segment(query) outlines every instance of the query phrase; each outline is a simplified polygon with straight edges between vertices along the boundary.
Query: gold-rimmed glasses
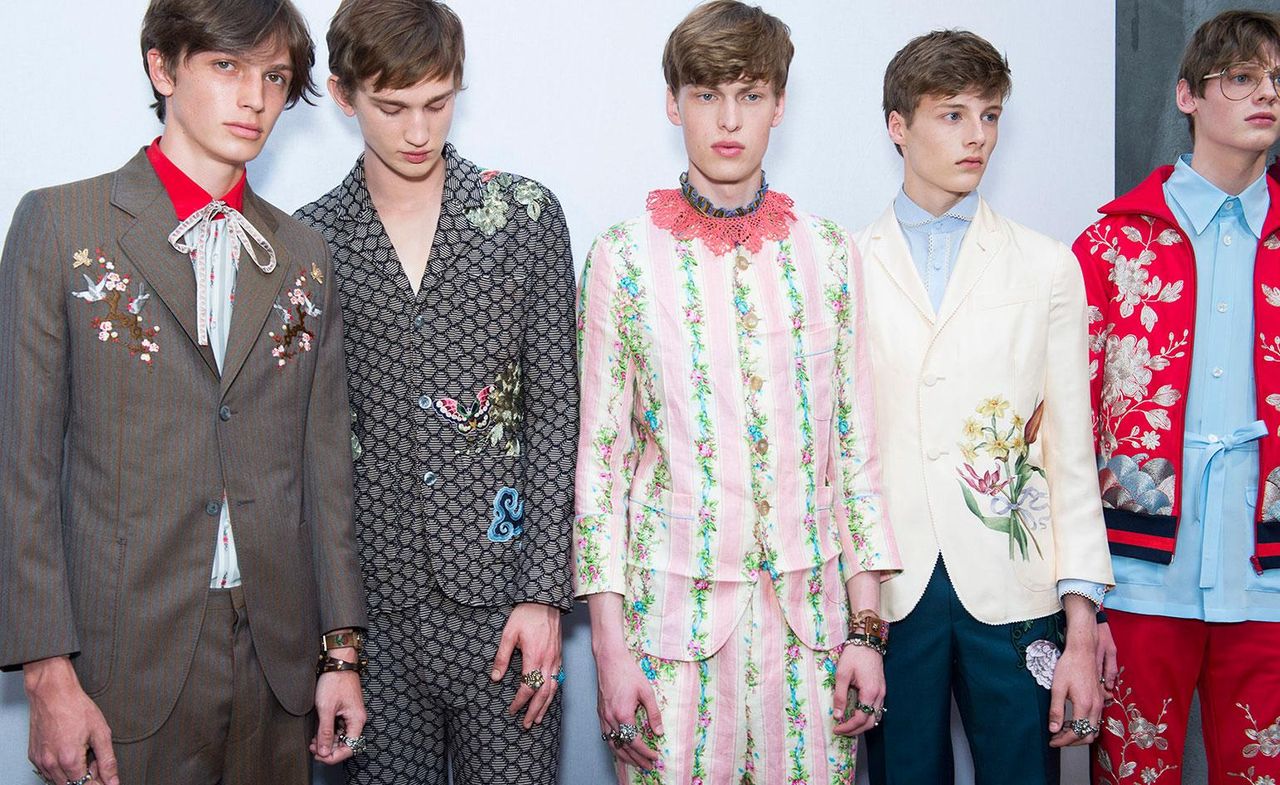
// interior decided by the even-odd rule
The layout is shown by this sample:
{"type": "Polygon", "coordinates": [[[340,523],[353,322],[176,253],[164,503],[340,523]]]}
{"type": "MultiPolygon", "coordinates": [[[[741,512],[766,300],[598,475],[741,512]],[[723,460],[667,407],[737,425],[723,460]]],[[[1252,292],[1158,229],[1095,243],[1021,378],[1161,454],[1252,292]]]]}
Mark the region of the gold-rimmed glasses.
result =
{"type": "Polygon", "coordinates": [[[1245,100],[1254,94],[1265,79],[1270,81],[1276,94],[1280,97],[1280,65],[1270,70],[1255,62],[1242,62],[1230,65],[1219,72],[1204,76],[1202,80],[1218,79],[1222,93],[1228,100],[1235,101],[1245,100]]]}

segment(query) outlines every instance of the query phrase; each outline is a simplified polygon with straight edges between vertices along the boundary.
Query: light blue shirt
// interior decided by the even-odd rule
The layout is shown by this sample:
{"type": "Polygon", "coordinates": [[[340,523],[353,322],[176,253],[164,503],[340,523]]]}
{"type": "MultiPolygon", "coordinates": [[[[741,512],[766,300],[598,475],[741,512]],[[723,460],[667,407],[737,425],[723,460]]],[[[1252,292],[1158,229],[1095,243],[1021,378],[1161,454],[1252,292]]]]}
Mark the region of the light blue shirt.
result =
{"type": "MultiPolygon", "coordinates": [[[[895,216],[907,242],[915,267],[926,290],[935,313],[940,307],[962,243],[978,207],[979,199],[977,192],[971,192],[941,216],[934,216],[916,203],[901,189],[894,203],[895,216]]],[[[1107,587],[1094,582],[1075,579],[1063,579],[1058,582],[1059,597],[1069,593],[1081,595],[1100,605],[1107,587]]]]}
{"type": "Polygon", "coordinates": [[[1255,257],[1270,202],[1265,173],[1237,196],[1224,193],[1191,168],[1191,155],[1183,155],[1163,188],[1167,202],[1194,249],[1196,304],[1190,387],[1187,394],[1180,517],[1172,563],[1167,566],[1124,557],[1113,558],[1117,587],[1107,598],[1107,607],[1139,613],[1219,622],[1280,621],[1280,575],[1273,570],[1258,577],[1248,560],[1254,551],[1256,504],[1259,476],[1258,439],[1266,430],[1257,419],[1255,375],[1253,367],[1254,327],[1253,297],[1255,257]]]}

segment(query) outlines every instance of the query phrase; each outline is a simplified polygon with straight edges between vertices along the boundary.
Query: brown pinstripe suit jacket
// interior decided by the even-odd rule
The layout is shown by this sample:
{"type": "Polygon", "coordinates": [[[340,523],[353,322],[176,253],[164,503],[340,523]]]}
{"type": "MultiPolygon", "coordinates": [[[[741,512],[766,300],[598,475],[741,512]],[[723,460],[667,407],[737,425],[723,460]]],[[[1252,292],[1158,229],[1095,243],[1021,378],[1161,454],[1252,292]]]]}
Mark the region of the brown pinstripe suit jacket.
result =
{"type": "Polygon", "coordinates": [[[353,526],[350,431],[338,290],[330,282],[330,256],[322,238],[248,191],[243,213],[275,248],[279,266],[268,276],[247,261],[242,265],[222,376],[208,347],[196,345],[196,291],[191,261],[166,241],[177,224],[172,204],[143,153],[112,174],[27,194],[16,211],[0,263],[0,667],[56,655],[71,654],[82,685],[102,709],[119,742],[151,735],[169,714],[186,679],[206,604],[220,500],[226,488],[253,640],[267,678],[282,707],[298,715],[312,708],[318,636],[325,630],[366,624],[353,526]],[[299,287],[319,314],[290,299],[299,287]]]}

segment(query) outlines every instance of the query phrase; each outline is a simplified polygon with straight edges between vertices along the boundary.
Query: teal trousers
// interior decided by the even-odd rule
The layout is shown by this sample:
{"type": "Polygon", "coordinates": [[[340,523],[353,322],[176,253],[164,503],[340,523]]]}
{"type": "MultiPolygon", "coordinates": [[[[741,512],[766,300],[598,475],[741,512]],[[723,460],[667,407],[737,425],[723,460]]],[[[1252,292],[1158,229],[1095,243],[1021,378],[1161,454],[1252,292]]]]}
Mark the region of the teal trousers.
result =
{"type": "Polygon", "coordinates": [[[950,726],[952,695],[959,709],[974,764],[976,785],[1059,785],[1059,751],[1049,747],[1048,717],[1050,691],[1038,683],[1026,664],[1026,647],[1038,640],[1049,640],[1061,651],[1065,629],[1063,614],[1022,622],[988,626],[966,612],[955,592],[941,558],[919,603],[905,619],[891,626],[889,651],[885,658],[886,712],[880,724],[866,735],[871,785],[953,785],[954,771],[950,726]]]}

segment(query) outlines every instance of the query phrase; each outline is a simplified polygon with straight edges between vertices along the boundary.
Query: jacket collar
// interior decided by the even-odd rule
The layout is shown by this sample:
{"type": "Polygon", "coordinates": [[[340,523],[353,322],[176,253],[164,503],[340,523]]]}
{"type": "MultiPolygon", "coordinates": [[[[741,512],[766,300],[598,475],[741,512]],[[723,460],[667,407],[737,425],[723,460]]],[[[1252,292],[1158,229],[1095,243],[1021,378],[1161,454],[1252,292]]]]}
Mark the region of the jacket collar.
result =
{"type": "MultiPolygon", "coordinates": [[[[442,151],[445,167],[445,179],[442,198],[442,212],[459,213],[482,206],[485,188],[482,172],[475,164],[459,155],[451,143],[446,143],[442,151]]],[[[343,202],[348,219],[360,222],[368,222],[376,214],[368,189],[365,171],[365,156],[363,152],[342,183],[341,188],[348,197],[343,202]]]]}
{"type": "MultiPolygon", "coordinates": [[[[1171,226],[1177,227],[1178,223],[1166,201],[1164,191],[1164,184],[1174,172],[1174,167],[1170,165],[1157,168],[1134,189],[1099,208],[1099,212],[1107,216],[1140,215],[1162,220],[1171,226]]],[[[1261,237],[1265,239],[1280,230],[1280,179],[1280,167],[1273,167],[1266,183],[1270,200],[1270,207],[1262,227],[1261,237]]]]}

